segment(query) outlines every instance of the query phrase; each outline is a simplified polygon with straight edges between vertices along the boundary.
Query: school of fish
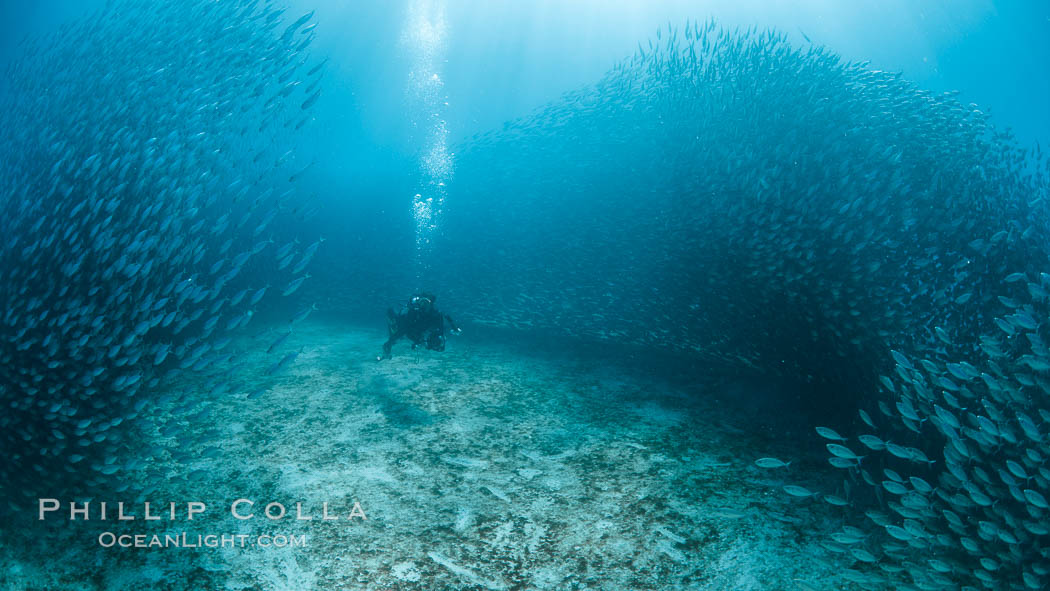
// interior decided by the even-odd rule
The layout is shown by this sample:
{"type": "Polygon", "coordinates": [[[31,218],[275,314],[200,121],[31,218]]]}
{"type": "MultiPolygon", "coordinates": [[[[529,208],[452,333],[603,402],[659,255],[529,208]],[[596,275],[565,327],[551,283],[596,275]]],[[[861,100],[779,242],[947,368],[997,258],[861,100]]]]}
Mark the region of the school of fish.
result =
{"type": "MultiPolygon", "coordinates": [[[[817,429],[843,482],[816,492],[812,484],[787,484],[783,491],[801,503],[825,501],[842,513],[841,530],[827,533],[827,559],[845,563],[840,580],[865,589],[1044,589],[1050,586],[1050,297],[1049,163],[1039,147],[1024,148],[973,105],[917,88],[899,75],[844,61],[823,46],[794,46],[780,32],[719,28],[713,21],[668,27],[598,82],[459,146],[445,229],[435,253],[458,272],[436,288],[465,303],[476,321],[517,330],[546,330],[568,337],[637,344],[659,355],[673,351],[834,392],[852,404],[854,420],[817,429]]],[[[791,474],[788,461],[758,458],[758,468],[791,474]]]]}
{"type": "MultiPolygon", "coordinates": [[[[309,275],[305,271],[321,242],[296,235],[296,222],[311,215],[316,206],[296,188],[299,174],[309,165],[296,158],[294,137],[310,121],[321,91],[323,64],[306,53],[315,34],[310,13],[292,18],[266,0],[118,2],[47,37],[26,40],[5,70],[0,110],[0,301],[4,302],[0,323],[0,478],[4,509],[23,510],[26,498],[70,492],[79,498],[128,489],[126,474],[146,469],[148,459],[168,452],[176,462],[198,457],[209,441],[183,436],[183,425],[208,413],[199,396],[241,395],[236,337],[258,311],[311,310],[294,295],[309,275]],[[201,392],[183,402],[172,392],[161,402],[156,392],[191,373],[201,392]],[[159,430],[171,444],[142,448],[140,441],[159,430]]],[[[171,475],[154,464],[147,467],[158,485],[171,475]]],[[[274,373],[295,358],[291,354],[273,367],[274,373]]]]}
{"type": "MultiPolygon", "coordinates": [[[[665,29],[601,80],[460,146],[443,232],[434,238],[435,267],[458,271],[431,286],[468,307],[474,322],[638,345],[834,389],[859,407],[856,421],[816,428],[842,483],[817,491],[812,483],[786,484],[783,492],[801,503],[826,502],[843,515],[823,545],[831,559],[847,562],[841,579],[864,589],[1042,589],[1050,585],[1050,211],[1050,164],[1039,149],[1024,149],[974,106],[917,88],[896,74],[845,61],[821,46],[794,46],[780,33],[697,22],[665,29]]],[[[12,510],[41,491],[122,491],[121,476],[163,452],[178,460],[211,453],[217,441],[183,439],[183,425],[209,413],[200,397],[159,401],[154,394],[191,373],[206,394],[259,396],[264,390],[242,391],[236,338],[258,313],[291,311],[290,328],[316,308],[296,300],[322,241],[296,235],[296,224],[316,207],[295,188],[313,164],[296,157],[294,137],[312,119],[326,64],[307,55],[315,28],[311,13],[295,17],[264,0],[118,2],[93,17],[22,46],[0,92],[0,295],[0,448],[0,489],[12,510]],[[137,447],[143,430],[157,430],[172,443],[161,450],[137,447]],[[160,401],[175,414],[151,412],[160,401]]],[[[283,351],[290,327],[269,338],[270,377],[295,362],[298,351],[283,351]]],[[[790,474],[798,464],[764,456],[755,466],[790,474]]]]}

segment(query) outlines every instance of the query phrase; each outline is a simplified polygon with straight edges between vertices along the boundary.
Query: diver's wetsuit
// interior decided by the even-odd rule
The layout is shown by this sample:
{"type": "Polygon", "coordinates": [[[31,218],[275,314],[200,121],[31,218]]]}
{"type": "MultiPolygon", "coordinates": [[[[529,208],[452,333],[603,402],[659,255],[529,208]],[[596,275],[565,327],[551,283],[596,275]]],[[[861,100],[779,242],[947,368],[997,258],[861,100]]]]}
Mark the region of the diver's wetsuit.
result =
{"type": "Polygon", "coordinates": [[[450,316],[443,314],[435,308],[433,302],[436,298],[430,294],[420,294],[413,297],[408,304],[397,314],[392,308],[387,310],[389,339],[383,344],[382,359],[391,358],[391,347],[402,338],[407,338],[412,341],[414,349],[424,342],[428,350],[443,351],[445,347],[445,321],[454,333],[459,330],[450,316]]]}

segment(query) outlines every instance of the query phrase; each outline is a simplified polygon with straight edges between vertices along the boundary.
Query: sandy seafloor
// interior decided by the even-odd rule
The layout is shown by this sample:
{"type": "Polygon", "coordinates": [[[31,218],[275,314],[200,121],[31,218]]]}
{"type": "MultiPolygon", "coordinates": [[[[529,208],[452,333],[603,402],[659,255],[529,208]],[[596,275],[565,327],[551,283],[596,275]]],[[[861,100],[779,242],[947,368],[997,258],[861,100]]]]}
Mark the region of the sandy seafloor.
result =
{"type": "Polygon", "coordinates": [[[816,499],[794,499],[780,489],[785,482],[827,489],[828,479],[843,476],[824,464],[820,445],[811,445],[818,456],[799,461],[797,438],[812,437],[776,409],[747,402],[748,388],[699,371],[680,376],[661,368],[659,353],[580,347],[556,341],[530,342],[500,334],[453,336],[445,353],[413,352],[404,342],[394,348],[395,358],[378,364],[374,358],[385,335],[379,330],[316,317],[297,327],[279,353],[263,352],[276,333],[254,325],[255,344],[246,343],[244,374],[259,376],[285,352],[303,349],[294,365],[271,380],[271,391],[247,401],[253,384],[242,382],[236,392],[210,398],[186,382],[156,412],[161,418],[179,405],[182,433],[172,438],[155,429],[143,449],[149,466],[137,473],[166,477],[168,483],[148,496],[156,502],[207,499],[212,520],[153,522],[148,532],[307,534],[306,548],[162,549],[99,549],[93,536],[100,530],[67,522],[45,536],[0,540],[0,586],[4,589],[225,589],[229,590],[392,589],[702,589],[706,590],[837,589],[831,574],[842,565],[818,543],[839,526],[837,510],[816,499]],[[256,501],[256,514],[266,502],[302,503],[312,522],[231,519],[228,504],[241,496],[256,501]],[[322,500],[343,517],[357,500],[368,520],[319,522],[322,500]],[[763,455],[797,460],[786,470],[762,470],[752,462],[763,455]]]}

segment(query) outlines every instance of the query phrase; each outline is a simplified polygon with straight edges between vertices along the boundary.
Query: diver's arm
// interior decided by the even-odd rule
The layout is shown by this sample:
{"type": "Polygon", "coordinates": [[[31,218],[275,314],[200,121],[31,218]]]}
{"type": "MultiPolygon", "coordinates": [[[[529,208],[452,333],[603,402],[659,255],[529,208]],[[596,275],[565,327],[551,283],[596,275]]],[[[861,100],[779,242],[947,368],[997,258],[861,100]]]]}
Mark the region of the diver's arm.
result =
{"type": "Polygon", "coordinates": [[[387,341],[382,345],[383,354],[379,359],[387,359],[391,357],[391,349],[393,344],[394,344],[404,336],[403,331],[399,330],[390,335],[387,341]]]}
{"type": "Polygon", "coordinates": [[[457,333],[461,332],[461,331],[450,316],[446,314],[444,317],[447,321],[452,332],[457,333]]]}

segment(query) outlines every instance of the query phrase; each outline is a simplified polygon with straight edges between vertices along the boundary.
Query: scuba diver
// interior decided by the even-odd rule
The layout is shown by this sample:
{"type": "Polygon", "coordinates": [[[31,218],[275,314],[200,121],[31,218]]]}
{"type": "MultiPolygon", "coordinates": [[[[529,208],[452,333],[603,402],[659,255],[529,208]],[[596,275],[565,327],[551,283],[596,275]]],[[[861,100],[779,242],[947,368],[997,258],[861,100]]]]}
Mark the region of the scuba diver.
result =
{"type": "Polygon", "coordinates": [[[376,361],[391,358],[391,347],[400,339],[406,337],[412,341],[412,350],[423,343],[428,350],[445,351],[445,324],[446,319],[452,334],[458,335],[462,332],[455,324],[451,317],[438,311],[434,304],[437,296],[422,291],[412,296],[407,304],[397,313],[390,307],[387,311],[389,339],[383,344],[383,353],[376,361]]]}

